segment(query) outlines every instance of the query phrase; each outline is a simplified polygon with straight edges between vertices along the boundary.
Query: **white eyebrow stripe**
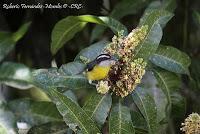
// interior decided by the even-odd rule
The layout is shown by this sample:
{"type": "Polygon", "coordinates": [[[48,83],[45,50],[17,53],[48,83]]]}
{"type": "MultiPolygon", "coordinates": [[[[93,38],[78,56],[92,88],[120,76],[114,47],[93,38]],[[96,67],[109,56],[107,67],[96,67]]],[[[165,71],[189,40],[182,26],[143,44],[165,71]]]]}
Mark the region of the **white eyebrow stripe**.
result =
{"type": "Polygon", "coordinates": [[[110,56],[106,55],[101,55],[97,57],[97,59],[104,58],[110,58],[110,56]]]}

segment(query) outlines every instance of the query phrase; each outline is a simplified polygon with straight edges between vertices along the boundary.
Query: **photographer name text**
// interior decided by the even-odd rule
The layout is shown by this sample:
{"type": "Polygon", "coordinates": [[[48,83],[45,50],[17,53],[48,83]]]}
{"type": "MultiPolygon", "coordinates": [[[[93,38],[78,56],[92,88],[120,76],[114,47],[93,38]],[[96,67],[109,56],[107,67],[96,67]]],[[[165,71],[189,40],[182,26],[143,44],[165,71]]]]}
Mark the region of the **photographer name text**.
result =
{"type": "Polygon", "coordinates": [[[6,9],[40,9],[44,8],[49,9],[64,9],[62,8],[67,9],[65,8],[74,9],[79,9],[83,8],[83,5],[78,3],[70,4],[65,4],[67,3],[63,4],[62,3],[52,4],[40,4],[42,3],[34,4],[22,4],[24,3],[20,4],[16,4],[10,3],[8,4],[3,4],[3,8],[6,9]]]}

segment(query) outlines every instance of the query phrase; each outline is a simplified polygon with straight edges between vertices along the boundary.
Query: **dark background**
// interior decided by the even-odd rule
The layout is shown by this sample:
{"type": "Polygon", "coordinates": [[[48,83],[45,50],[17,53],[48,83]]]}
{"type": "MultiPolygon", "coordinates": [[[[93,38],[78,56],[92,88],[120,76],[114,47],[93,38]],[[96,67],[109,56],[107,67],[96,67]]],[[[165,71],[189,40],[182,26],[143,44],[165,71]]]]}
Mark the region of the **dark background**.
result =
{"type": "MultiPolygon", "coordinates": [[[[17,30],[20,26],[26,22],[31,21],[31,25],[28,31],[24,37],[18,42],[15,48],[3,61],[13,61],[17,62],[22,63],[32,68],[49,68],[51,65],[51,61],[55,58],[59,66],[68,62],[72,61],[78,52],[83,48],[90,45],[91,32],[95,25],[90,23],[83,31],[79,33],[62,48],[58,52],[55,56],[52,56],[50,49],[51,36],[51,32],[55,24],[61,19],[71,15],[91,14],[94,15],[108,15],[120,0],[106,0],[111,4],[109,9],[106,8],[103,0],[36,0],[29,0],[27,3],[27,0],[1,0],[0,3],[1,6],[0,11],[0,31],[8,31],[13,32],[17,30]],[[42,3],[46,3],[57,4],[58,2],[63,3],[79,3],[83,4],[83,8],[78,10],[76,9],[10,9],[7,10],[2,8],[4,3],[10,3],[17,4],[22,3],[33,4],[37,4],[38,2],[42,3]],[[101,11],[104,10],[104,13],[101,11]]],[[[198,92],[191,92],[190,89],[199,90],[199,83],[198,85],[200,74],[199,72],[200,68],[200,31],[200,27],[194,18],[194,11],[200,12],[200,0],[177,0],[177,6],[174,12],[174,16],[166,26],[164,29],[161,44],[173,46],[187,53],[190,57],[192,61],[190,68],[191,74],[193,79],[198,82],[190,83],[188,77],[183,76],[182,80],[185,85],[183,90],[181,92],[187,100],[188,104],[192,104],[187,106],[187,113],[191,113],[193,105],[198,104],[199,107],[198,92]]],[[[129,32],[138,25],[139,19],[142,15],[144,10],[147,6],[146,6],[133,15],[129,15],[124,17],[119,21],[128,27],[129,32]]],[[[106,37],[111,40],[113,33],[107,29],[105,32],[99,39],[106,37]]]]}
{"type": "MultiPolygon", "coordinates": [[[[0,31],[15,31],[23,24],[28,21],[32,22],[28,32],[18,43],[15,50],[12,54],[15,54],[7,57],[13,60],[27,64],[32,67],[49,67],[52,59],[53,58],[50,52],[51,32],[55,24],[60,20],[70,15],[92,14],[93,15],[108,15],[119,1],[120,0],[110,0],[110,9],[106,9],[104,4],[103,0],[38,0],[13,0],[1,0],[0,17],[0,31]],[[48,3],[52,4],[63,3],[71,4],[69,3],[81,3],[84,7],[80,9],[42,9],[3,9],[3,4],[8,3],[17,4],[21,3],[32,4],[37,4],[40,3],[48,3]],[[107,13],[102,14],[102,9],[106,10],[107,13]]],[[[170,21],[165,28],[163,37],[162,42],[168,45],[172,45],[186,52],[191,56],[195,58],[199,57],[199,48],[200,40],[197,33],[199,28],[193,18],[193,10],[200,10],[200,4],[199,0],[177,0],[177,7],[175,10],[175,15],[170,21]]],[[[64,48],[59,51],[56,56],[56,60],[59,64],[59,65],[73,60],[78,51],[85,46],[89,45],[89,42],[91,31],[94,26],[95,25],[91,24],[85,28],[84,31],[76,35],[74,39],[67,43],[64,48]]],[[[139,20],[145,8],[144,8],[135,15],[131,15],[123,17],[120,21],[128,27],[129,31],[137,26],[139,20]]],[[[113,35],[108,29],[103,36],[112,37],[113,35]]]]}

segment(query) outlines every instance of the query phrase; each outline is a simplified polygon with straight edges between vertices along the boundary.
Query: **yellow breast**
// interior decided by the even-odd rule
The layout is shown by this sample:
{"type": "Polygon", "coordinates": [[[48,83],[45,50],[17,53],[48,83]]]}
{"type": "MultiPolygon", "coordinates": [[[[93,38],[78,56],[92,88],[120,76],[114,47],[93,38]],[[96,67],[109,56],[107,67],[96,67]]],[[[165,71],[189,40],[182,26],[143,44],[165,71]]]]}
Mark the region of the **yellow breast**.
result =
{"type": "Polygon", "coordinates": [[[107,67],[103,66],[99,66],[97,65],[93,68],[94,69],[86,73],[88,80],[100,80],[106,78],[110,69],[110,66],[107,67]]]}

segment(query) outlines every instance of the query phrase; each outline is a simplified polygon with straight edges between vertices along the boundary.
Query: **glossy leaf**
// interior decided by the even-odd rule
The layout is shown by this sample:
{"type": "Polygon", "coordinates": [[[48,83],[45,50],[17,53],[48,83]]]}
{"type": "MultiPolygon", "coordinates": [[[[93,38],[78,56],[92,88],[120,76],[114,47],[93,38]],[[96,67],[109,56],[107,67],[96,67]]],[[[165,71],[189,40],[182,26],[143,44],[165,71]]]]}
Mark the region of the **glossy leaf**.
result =
{"type": "Polygon", "coordinates": [[[191,62],[189,56],[186,55],[186,54],[175,48],[170,46],[162,46],[164,45],[160,46],[156,52],[150,57],[150,61],[156,65],[169,71],[182,74],[188,74],[188,68],[191,62]]]}
{"type": "Polygon", "coordinates": [[[123,0],[117,3],[117,4],[112,11],[110,15],[111,16],[114,18],[119,19],[120,19],[125,16],[127,15],[134,14],[135,14],[149,2],[151,0],[142,0],[144,1],[138,0],[123,0]]]}
{"type": "Polygon", "coordinates": [[[181,119],[185,116],[186,112],[186,98],[179,94],[181,93],[177,92],[174,92],[171,94],[172,104],[172,117],[176,119],[181,119]]]}
{"type": "Polygon", "coordinates": [[[34,84],[35,85],[46,91],[47,90],[53,88],[58,88],[62,90],[62,92],[69,89],[71,90],[88,89],[92,89],[95,87],[88,83],[88,81],[84,75],[83,76],[83,72],[85,69],[85,65],[82,63],[78,61],[74,61],[76,62],[71,62],[67,64],[62,65],[59,69],[55,68],[45,69],[40,69],[32,71],[34,84]]]}
{"type": "Polygon", "coordinates": [[[163,8],[168,11],[173,12],[174,12],[175,8],[176,10],[177,3],[176,5],[176,0],[164,0],[163,3],[163,8]]]}
{"type": "Polygon", "coordinates": [[[148,88],[150,96],[152,96],[155,102],[157,109],[157,120],[159,123],[162,122],[162,121],[167,119],[167,109],[166,111],[168,104],[167,98],[163,92],[163,91],[158,88],[150,88],[149,90],[148,88]]]}
{"type": "Polygon", "coordinates": [[[105,47],[109,42],[105,41],[101,41],[96,43],[95,43],[88,47],[80,51],[78,55],[75,57],[75,61],[80,61],[84,62],[81,60],[81,57],[83,57],[90,61],[94,60],[97,56],[101,54],[105,47]]]}
{"type": "Polygon", "coordinates": [[[57,54],[55,53],[68,41],[73,38],[75,34],[83,29],[87,23],[88,22],[85,22],[79,21],[77,17],[73,16],[70,16],[58,22],[55,26],[52,32],[51,39],[52,39],[51,46],[51,51],[53,54],[57,54]]]}
{"type": "Polygon", "coordinates": [[[30,93],[31,97],[33,100],[42,101],[51,101],[51,100],[47,94],[39,88],[35,87],[31,88],[27,91],[30,93]]]}
{"type": "Polygon", "coordinates": [[[7,131],[4,127],[0,125],[0,133],[3,133],[1,134],[6,133],[7,133],[7,131]]]}
{"type": "Polygon", "coordinates": [[[173,16],[173,14],[168,11],[161,9],[154,9],[152,10],[148,11],[150,10],[145,11],[143,15],[140,19],[139,26],[146,25],[148,25],[149,29],[148,31],[150,31],[153,25],[158,24],[163,28],[164,28],[164,27],[167,23],[173,16]]]}
{"type": "Polygon", "coordinates": [[[34,84],[39,87],[43,89],[47,90],[51,88],[55,88],[59,87],[60,88],[64,88],[76,90],[81,89],[90,89],[94,87],[90,85],[84,75],[68,75],[62,74],[58,72],[57,68],[53,68],[51,69],[40,69],[33,71],[33,74],[34,84]]]}
{"type": "Polygon", "coordinates": [[[70,134],[69,131],[70,131],[64,122],[50,122],[48,123],[47,123],[40,125],[35,126],[31,128],[28,132],[28,134],[45,134],[49,133],[54,134],[65,134],[67,133],[65,132],[69,132],[67,134],[70,134]]]}
{"type": "Polygon", "coordinates": [[[140,111],[144,117],[147,123],[148,129],[149,134],[155,134],[157,131],[158,126],[157,117],[157,109],[154,99],[149,95],[145,89],[141,88],[138,87],[132,94],[132,97],[134,102],[137,106],[140,111]]]}
{"type": "Polygon", "coordinates": [[[15,114],[17,122],[25,122],[31,126],[38,125],[49,122],[54,121],[62,121],[62,117],[57,110],[55,105],[51,102],[39,101],[35,101],[28,99],[17,99],[19,100],[14,100],[8,103],[9,109],[15,114]]]}
{"type": "Polygon", "coordinates": [[[157,113],[160,113],[158,114],[157,115],[157,121],[160,122],[163,120],[165,120],[167,117],[167,113],[166,109],[168,104],[168,102],[167,98],[162,90],[157,87],[158,83],[155,77],[152,72],[148,71],[146,71],[145,76],[144,74],[142,81],[143,79],[142,85],[141,85],[150,96],[154,99],[157,109],[157,113]]]}
{"type": "Polygon", "coordinates": [[[81,129],[83,133],[100,133],[100,131],[92,119],[86,114],[84,110],[70,99],[60,93],[54,89],[53,88],[50,92],[52,97],[54,98],[54,101],[57,107],[57,108],[61,114],[64,118],[67,117],[67,119],[74,123],[75,124],[81,129]]]}
{"type": "Polygon", "coordinates": [[[135,132],[135,130],[133,126],[131,118],[130,111],[128,107],[122,105],[120,101],[118,102],[120,103],[118,103],[112,107],[111,112],[109,118],[109,134],[134,134],[135,132]]]}
{"type": "Polygon", "coordinates": [[[13,113],[8,109],[6,104],[2,102],[0,102],[0,132],[4,132],[10,134],[17,134],[16,131],[17,133],[16,126],[17,128],[16,123],[16,119],[13,113]]]}
{"type": "Polygon", "coordinates": [[[105,32],[106,28],[105,26],[101,25],[96,25],[92,31],[91,35],[90,40],[91,43],[100,37],[101,37],[101,35],[105,32]]]}
{"type": "MultiPolygon", "coordinates": [[[[175,128],[173,127],[178,126],[179,129],[181,126],[181,124],[185,118],[184,118],[186,114],[186,105],[187,107],[186,98],[182,96],[181,96],[179,92],[175,92],[171,95],[172,99],[172,110],[171,119],[173,122],[172,121],[173,125],[173,126],[170,127],[175,128]]],[[[179,133],[180,131],[178,130],[177,129],[175,133],[179,133]]]]}
{"type": "Polygon", "coordinates": [[[76,96],[71,90],[68,90],[64,92],[63,95],[67,96],[67,97],[73,101],[78,104],[78,100],[76,96]]]}
{"type": "MultiPolygon", "coordinates": [[[[72,101],[79,106],[77,98],[74,93],[70,90],[68,90],[64,92],[63,95],[70,99],[72,100],[70,101],[72,101]]],[[[76,130],[77,125],[78,124],[76,124],[72,121],[69,120],[67,116],[66,116],[62,119],[65,121],[66,125],[68,125],[70,129],[76,131],[77,129],[76,130]]],[[[67,112],[67,111],[68,110],[64,111],[67,112]]]]}
{"type": "Polygon", "coordinates": [[[147,131],[147,124],[142,114],[136,111],[131,111],[131,116],[132,122],[135,128],[138,129],[142,130],[147,131]]]}
{"type": "Polygon", "coordinates": [[[146,12],[140,20],[139,26],[146,25],[148,25],[148,29],[146,37],[143,42],[136,47],[135,52],[135,58],[139,58],[140,57],[147,60],[149,56],[155,52],[159,44],[162,37],[162,31],[161,27],[165,27],[163,26],[172,18],[172,14],[166,11],[160,10],[153,10],[149,12],[146,12]]]}
{"type": "Polygon", "coordinates": [[[28,22],[24,24],[14,33],[13,32],[13,37],[12,37],[15,42],[16,42],[24,36],[28,29],[31,24],[31,22],[28,22]]]}
{"type": "Polygon", "coordinates": [[[71,62],[63,65],[60,67],[58,71],[59,71],[59,73],[66,75],[71,75],[69,76],[74,75],[81,74],[85,69],[85,65],[79,62],[75,61],[76,62],[71,62]]]}
{"type": "Polygon", "coordinates": [[[4,59],[5,55],[6,57],[7,55],[14,47],[17,41],[22,38],[27,31],[30,24],[31,23],[27,23],[23,25],[14,33],[2,32],[0,32],[0,61],[4,59]]]}
{"type": "Polygon", "coordinates": [[[105,122],[111,107],[112,103],[112,99],[110,94],[100,95],[102,94],[94,93],[86,102],[84,106],[83,105],[83,109],[87,114],[88,115],[98,123],[98,124],[103,125],[105,122]]]}
{"type": "Polygon", "coordinates": [[[153,70],[155,77],[157,78],[158,84],[161,89],[167,98],[168,102],[167,111],[165,112],[168,112],[168,116],[170,114],[171,110],[172,103],[171,96],[172,93],[177,91],[177,90],[180,85],[181,81],[180,82],[180,77],[179,77],[175,74],[162,69],[157,68],[153,70]]]}
{"type": "Polygon", "coordinates": [[[101,16],[98,18],[104,22],[104,26],[105,25],[108,27],[116,34],[119,32],[123,31],[123,35],[127,35],[128,33],[128,31],[126,27],[118,21],[113,18],[109,17],[106,17],[102,16],[101,18],[101,16]]]}
{"type": "Polygon", "coordinates": [[[126,27],[116,20],[112,18],[106,17],[100,17],[89,15],[82,15],[80,16],[70,16],[64,19],[63,19],[56,24],[52,32],[52,37],[51,35],[52,41],[51,46],[51,50],[53,54],[57,54],[55,53],[68,41],[73,38],[75,34],[83,29],[88,22],[103,25],[108,27],[116,33],[122,30],[124,30],[125,33],[127,33],[127,31],[126,27]]]}
{"type": "Polygon", "coordinates": [[[145,12],[150,12],[152,10],[158,9],[162,10],[166,10],[170,12],[174,12],[174,11],[176,7],[176,0],[164,0],[162,1],[152,1],[149,5],[145,10],[145,12]]]}
{"type": "MultiPolygon", "coordinates": [[[[146,6],[148,2],[149,3],[150,0],[121,0],[123,1],[119,1],[110,14],[110,16],[118,20],[127,15],[134,14],[136,14],[141,9],[146,6]]],[[[90,42],[92,42],[103,34],[106,29],[106,27],[105,26],[97,25],[97,27],[96,25],[92,31],[90,42]]]]}
{"type": "Polygon", "coordinates": [[[29,68],[22,64],[9,62],[4,62],[4,63],[0,65],[0,82],[13,87],[21,89],[27,89],[33,86],[30,84],[32,83],[32,79],[31,72],[29,68]]]}

